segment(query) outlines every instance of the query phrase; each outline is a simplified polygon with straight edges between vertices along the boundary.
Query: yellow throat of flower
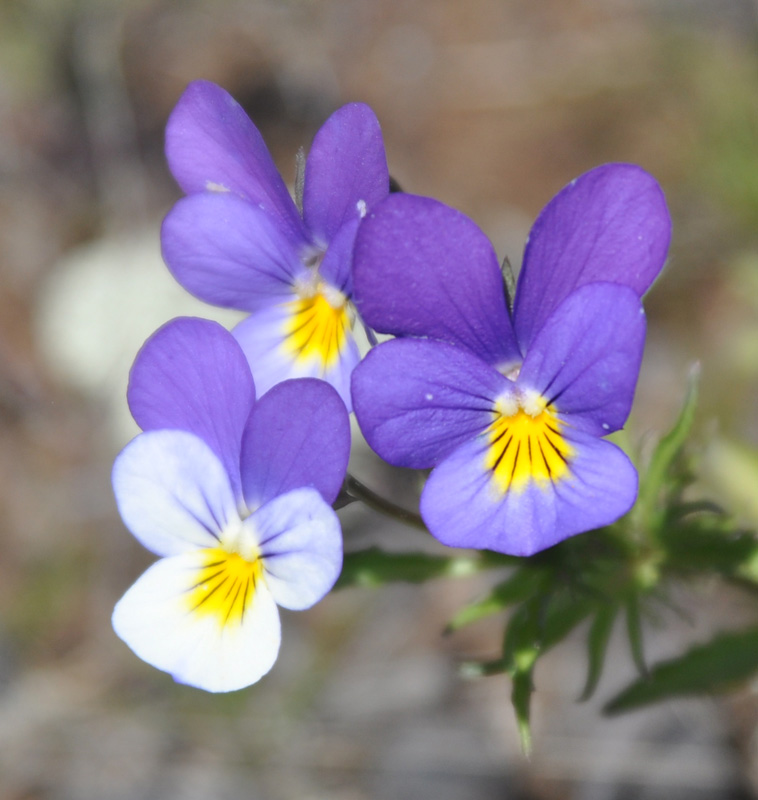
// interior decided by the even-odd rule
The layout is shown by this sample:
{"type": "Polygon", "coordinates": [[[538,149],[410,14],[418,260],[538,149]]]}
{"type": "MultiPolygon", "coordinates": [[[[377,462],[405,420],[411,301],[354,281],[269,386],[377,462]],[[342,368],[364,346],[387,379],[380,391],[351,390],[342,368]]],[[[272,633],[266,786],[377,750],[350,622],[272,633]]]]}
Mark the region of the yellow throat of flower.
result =
{"type": "Polygon", "coordinates": [[[204,617],[214,617],[221,628],[242,623],[245,614],[252,604],[257,585],[263,576],[263,564],[258,556],[247,558],[237,553],[219,547],[207,549],[204,553],[203,563],[198,571],[192,576],[193,582],[186,592],[188,610],[193,614],[204,617]]]}
{"type": "Polygon", "coordinates": [[[323,370],[328,370],[338,362],[346,343],[351,324],[347,298],[340,292],[320,282],[315,288],[308,291],[298,291],[299,298],[287,304],[289,313],[284,329],[285,337],[284,346],[288,353],[297,361],[309,361],[315,359],[321,364],[323,370]]]}
{"type": "Polygon", "coordinates": [[[540,485],[557,482],[570,474],[569,463],[574,451],[562,435],[564,425],[557,416],[555,408],[551,406],[538,394],[525,392],[517,398],[511,397],[499,402],[495,410],[496,417],[488,429],[489,445],[486,452],[485,467],[492,472],[492,480],[497,489],[504,494],[510,490],[522,491],[531,480],[540,485]]]}

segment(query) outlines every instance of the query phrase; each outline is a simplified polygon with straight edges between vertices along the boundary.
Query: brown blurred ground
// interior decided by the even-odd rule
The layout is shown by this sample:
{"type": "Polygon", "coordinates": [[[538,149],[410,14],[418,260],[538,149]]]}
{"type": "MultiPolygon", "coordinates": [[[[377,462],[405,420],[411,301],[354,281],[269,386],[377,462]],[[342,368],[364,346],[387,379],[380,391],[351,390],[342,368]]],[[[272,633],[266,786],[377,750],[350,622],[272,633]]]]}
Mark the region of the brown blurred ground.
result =
{"type": "MultiPolygon", "coordinates": [[[[0,800],[133,800],[363,798],[711,798],[753,796],[758,779],[752,694],[730,703],[683,703],[609,722],[573,702],[582,682],[582,650],[577,642],[560,647],[537,673],[534,761],[527,763],[518,754],[505,679],[464,684],[455,672],[462,657],[489,657],[498,647],[497,621],[443,640],[439,634],[453,611],[483,588],[476,580],[333,595],[311,613],[286,616],[283,652],[274,672],[251,690],[218,698],[181,687],[137,660],[112,634],[108,619],[114,602],[150,560],[118,521],[108,484],[111,460],[130,435],[123,397],[127,367],[141,340],[162,321],[178,313],[215,313],[181,297],[160,266],[157,223],[178,195],[163,164],[161,129],[186,82],[201,77],[217,81],[238,97],[258,124],[286,178],[293,175],[295,153],[334,108],[352,99],[371,103],[382,124],[392,173],[407,191],[435,196],[471,215],[516,265],[533,216],[559,188],[585,170],[609,160],[641,163],[663,183],[675,222],[670,264],[647,301],[650,335],[631,431],[634,442],[666,426],[680,401],[688,364],[701,359],[704,379],[699,436],[709,444],[711,484],[758,526],[751,482],[733,465],[752,462],[758,440],[758,12],[751,2],[592,0],[312,0],[234,2],[7,0],[0,7],[0,800]]],[[[717,597],[707,586],[682,592],[694,627],[672,616],[651,636],[650,655],[671,654],[707,627],[756,615],[737,598],[717,597]]],[[[415,535],[351,508],[343,516],[347,541],[411,548],[415,535]]],[[[607,696],[632,676],[620,635],[599,694],[607,696]]],[[[377,466],[363,454],[358,465],[371,479],[377,466]]]]}

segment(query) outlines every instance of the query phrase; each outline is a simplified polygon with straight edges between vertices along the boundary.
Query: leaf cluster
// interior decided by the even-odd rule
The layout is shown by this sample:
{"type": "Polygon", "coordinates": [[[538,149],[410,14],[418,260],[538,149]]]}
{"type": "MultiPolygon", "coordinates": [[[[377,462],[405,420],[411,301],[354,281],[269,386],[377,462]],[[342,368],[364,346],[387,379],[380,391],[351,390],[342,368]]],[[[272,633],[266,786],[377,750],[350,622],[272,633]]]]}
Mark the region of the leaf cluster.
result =
{"type": "Polygon", "coordinates": [[[524,752],[531,750],[530,705],[535,667],[543,655],[581,625],[585,634],[588,672],[580,699],[592,697],[602,675],[608,643],[616,621],[623,618],[630,651],[640,676],[605,705],[606,713],[618,713],[674,696],[724,690],[758,672],[758,628],[722,634],[672,660],[648,669],[644,653],[643,619],[654,604],[665,602],[673,582],[708,577],[754,591],[758,590],[758,541],[752,532],[740,530],[716,503],[690,497],[696,476],[688,446],[696,408],[698,371],[693,370],[684,403],[675,424],[656,444],[640,469],[639,498],[632,512],[612,525],[571,539],[525,560],[492,553],[442,555],[388,553],[375,548],[347,554],[339,586],[374,586],[397,580],[416,582],[446,576],[459,576],[496,568],[504,575],[487,594],[462,608],[449,623],[450,632],[494,614],[508,612],[499,656],[488,661],[464,664],[466,676],[508,675],[512,683],[511,697],[524,752]]]}

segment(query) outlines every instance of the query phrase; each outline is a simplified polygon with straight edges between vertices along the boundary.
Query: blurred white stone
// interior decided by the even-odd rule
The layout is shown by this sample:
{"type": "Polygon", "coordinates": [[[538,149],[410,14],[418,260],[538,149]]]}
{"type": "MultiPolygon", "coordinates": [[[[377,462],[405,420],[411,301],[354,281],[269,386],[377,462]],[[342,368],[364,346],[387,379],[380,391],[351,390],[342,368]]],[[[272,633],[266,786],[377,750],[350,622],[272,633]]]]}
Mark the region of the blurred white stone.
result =
{"type": "Polygon", "coordinates": [[[129,414],[125,399],[129,370],[138,350],[147,337],[167,321],[178,316],[198,316],[217,320],[229,328],[245,315],[240,312],[216,308],[193,297],[176,282],[162,261],[160,250],[159,225],[155,224],[125,235],[98,240],[71,251],[56,266],[41,295],[36,323],[40,351],[49,361],[52,373],[60,380],[108,405],[112,422],[111,429],[117,444],[123,443],[138,431],[129,414]]]}

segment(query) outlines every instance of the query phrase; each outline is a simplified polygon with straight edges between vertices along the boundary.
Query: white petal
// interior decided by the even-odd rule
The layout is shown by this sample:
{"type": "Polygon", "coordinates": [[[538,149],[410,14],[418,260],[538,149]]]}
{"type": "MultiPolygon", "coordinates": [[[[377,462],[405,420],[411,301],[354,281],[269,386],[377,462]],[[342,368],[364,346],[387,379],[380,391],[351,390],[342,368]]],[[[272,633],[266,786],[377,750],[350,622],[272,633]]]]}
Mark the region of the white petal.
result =
{"type": "Polygon", "coordinates": [[[227,473],[218,458],[202,440],[190,433],[173,430],[158,430],[144,433],[135,438],[117,457],[113,470],[113,487],[120,513],[127,527],[146,547],[159,555],[174,555],[194,548],[215,546],[222,531],[239,520],[237,509],[227,473]]]}
{"type": "Polygon", "coordinates": [[[280,644],[280,625],[277,607],[263,580],[258,581],[241,613],[226,621],[213,611],[202,613],[193,608],[193,590],[215,550],[194,552],[162,559],[148,569],[128,591],[115,607],[112,622],[117,635],[141,658],[159,669],[171,673],[176,681],[212,692],[234,691],[255,683],[270,670],[276,660],[280,644]]]}
{"type": "Polygon", "coordinates": [[[339,576],[342,566],[342,540],[340,524],[334,511],[315,490],[305,488],[291,491],[276,498],[263,506],[245,522],[245,526],[252,526],[257,536],[265,572],[265,579],[276,603],[288,609],[301,610],[310,607],[323,598],[332,587],[339,576]]]}

